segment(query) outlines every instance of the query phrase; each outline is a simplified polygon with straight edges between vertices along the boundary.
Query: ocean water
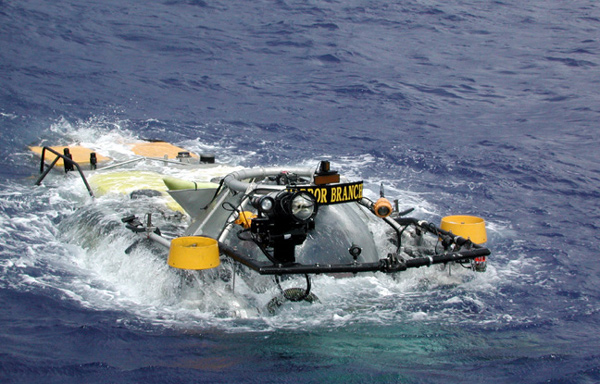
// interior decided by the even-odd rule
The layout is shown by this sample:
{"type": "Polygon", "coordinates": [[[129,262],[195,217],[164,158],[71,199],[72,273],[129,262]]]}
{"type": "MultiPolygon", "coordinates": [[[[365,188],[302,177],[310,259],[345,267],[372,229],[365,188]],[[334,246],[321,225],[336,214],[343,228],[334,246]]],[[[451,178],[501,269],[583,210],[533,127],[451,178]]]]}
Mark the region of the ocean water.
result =
{"type": "MultiPolygon", "coordinates": [[[[231,1],[173,0],[77,1],[1,0],[0,13],[0,380],[9,383],[325,382],[476,383],[600,383],[600,233],[600,134],[600,5],[594,1],[399,1],[329,0],[231,1]],[[133,238],[118,221],[125,211],[161,207],[159,202],[133,203],[115,196],[91,200],[77,178],[56,175],[37,188],[38,161],[26,148],[31,145],[80,143],[102,150],[124,153],[124,142],[159,138],[198,152],[213,152],[224,167],[311,165],[325,159],[349,178],[365,181],[366,193],[375,196],[382,181],[389,197],[398,198],[402,209],[414,207],[416,216],[435,222],[447,214],[474,214],[487,219],[489,256],[487,273],[439,273],[435,268],[412,270],[397,277],[374,275],[345,279],[315,276],[312,289],[321,302],[311,305],[288,305],[273,315],[260,310],[276,291],[254,292],[241,280],[233,293],[225,282],[182,281],[157,253],[142,249],[124,255],[133,238]]],[[[183,218],[170,230],[177,231],[186,224],[183,218]]]]}

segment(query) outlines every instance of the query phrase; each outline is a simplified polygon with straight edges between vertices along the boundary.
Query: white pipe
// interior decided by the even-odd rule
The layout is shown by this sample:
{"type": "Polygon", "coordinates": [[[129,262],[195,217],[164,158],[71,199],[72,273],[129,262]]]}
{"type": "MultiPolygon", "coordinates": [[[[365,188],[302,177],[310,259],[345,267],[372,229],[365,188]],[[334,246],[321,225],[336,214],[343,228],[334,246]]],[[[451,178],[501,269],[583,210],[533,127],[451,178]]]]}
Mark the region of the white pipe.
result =
{"type": "Polygon", "coordinates": [[[148,238],[165,247],[168,249],[169,249],[171,245],[171,241],[155,233],[152,232],[148,234],[148,238]]]}

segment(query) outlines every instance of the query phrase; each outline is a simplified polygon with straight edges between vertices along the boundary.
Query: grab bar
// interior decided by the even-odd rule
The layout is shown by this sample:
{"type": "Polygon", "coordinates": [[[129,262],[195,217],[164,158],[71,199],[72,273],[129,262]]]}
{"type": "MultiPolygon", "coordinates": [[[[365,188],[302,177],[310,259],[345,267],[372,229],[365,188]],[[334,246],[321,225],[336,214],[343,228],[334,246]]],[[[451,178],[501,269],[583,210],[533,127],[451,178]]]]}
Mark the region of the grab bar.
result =
{"type": "Polygon", "coordinates": [[[65,167],[65,172],[72,170],[74,165],[76,167],[91,197],[95,197],[79,164],[72,159],[68,150],[68,148],[65,148],[65,155],[61,154],[49,147],[44,146],[42,150],[41,157],[40,172],[41,174],[34,185],[40,185],[42,181],[51,170],[56,164],[61,157],[64,161],[65,167]],[[46,151],[50,151],[57,156],[49,166],[45,170],[45,155],[46,151]]]}

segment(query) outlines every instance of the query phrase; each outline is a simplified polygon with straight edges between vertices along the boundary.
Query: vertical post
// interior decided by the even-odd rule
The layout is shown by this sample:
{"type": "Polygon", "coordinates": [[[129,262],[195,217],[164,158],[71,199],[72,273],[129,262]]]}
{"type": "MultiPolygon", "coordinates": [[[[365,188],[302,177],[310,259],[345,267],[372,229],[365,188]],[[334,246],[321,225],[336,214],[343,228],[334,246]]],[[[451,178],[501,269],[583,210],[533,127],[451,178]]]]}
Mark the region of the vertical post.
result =
{"type": "Polygon", "coordinates": [[[64,148],[63,150],[64,156],[64,167],[65,173],[67,173],[74,170],[72,158],[72,154],[71,156],[70,151],[68,148],[64,148]]]}

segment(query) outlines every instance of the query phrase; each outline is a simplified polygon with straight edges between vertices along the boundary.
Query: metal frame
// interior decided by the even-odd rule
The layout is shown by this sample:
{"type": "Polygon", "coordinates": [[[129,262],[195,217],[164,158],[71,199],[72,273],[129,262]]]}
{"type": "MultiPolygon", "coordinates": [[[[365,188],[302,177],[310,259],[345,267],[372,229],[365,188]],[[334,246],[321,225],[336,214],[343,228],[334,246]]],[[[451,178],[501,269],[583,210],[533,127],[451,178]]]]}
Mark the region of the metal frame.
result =
{"type": "Polygon", "coordinates": [[[393,273],[402,271],[412,268],[417,268],[430,265],[469,260],[490,255],[490,250],[461,237],[443,230],[432,224],[428,224],[413,218],[406,218],[401,220],[408,225],[414,225],[422,230],[444,238],[444,240],[459,246],[466,246],[470,249],[429,256],[405,259],[394,253],[390,253],[387,258],[381,259],[377,262],[365,263],[354,262],[346,264],[309,265],[293,263],[287,264],[275,264],[268,262],[260,262],[238,252],[233,248],[221,242],[217,243],[221,252],[232,259],[252,269],[262,275],[307,274],[376,272],[393,273]]]}
{"type": "Polygon", "coordinates": [[[56,164],[61,157],[66,165],[67,163],[76,167],[91,197],[94,197],[94,195],[81,168],[79,164],[70,158],[64,155],[59,153],[53,149],[49,147],[44,146],[41,154],[40,171],[41,175],[40,176],[35,183],[35,185],[40,185],[43,180],[56,164]],[[45,170],[45,155],[46,151],[50,151],[57,156],[49,166],[45,170]]]}

